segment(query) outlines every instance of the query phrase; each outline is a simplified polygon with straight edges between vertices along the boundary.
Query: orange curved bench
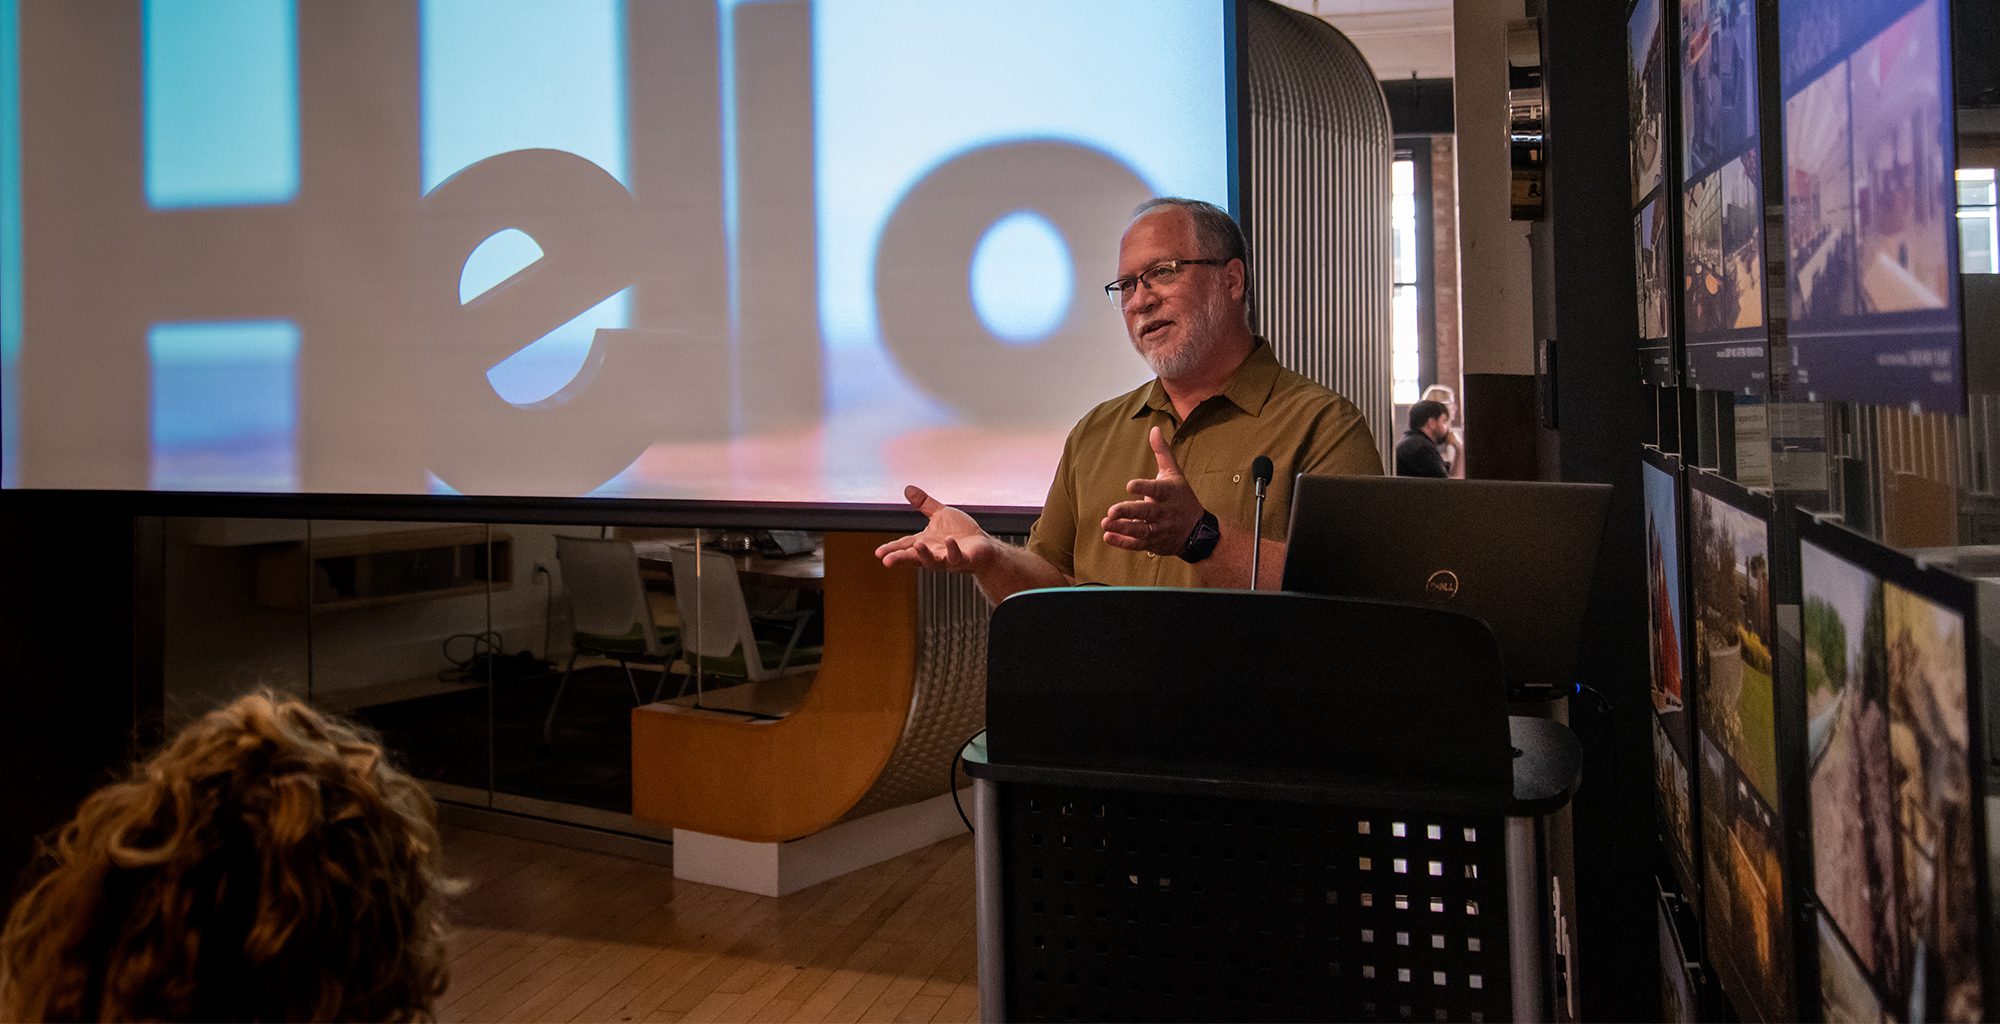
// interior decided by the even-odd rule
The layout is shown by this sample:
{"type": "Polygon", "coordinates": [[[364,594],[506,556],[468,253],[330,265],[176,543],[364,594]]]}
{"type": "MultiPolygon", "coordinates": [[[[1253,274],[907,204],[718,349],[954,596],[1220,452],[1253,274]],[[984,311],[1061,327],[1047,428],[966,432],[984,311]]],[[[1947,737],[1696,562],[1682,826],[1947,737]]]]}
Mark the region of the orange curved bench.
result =
{"type": "MultiPolygon", "coordinates": [[[[925,757],[933,785],[913,787],[884,776],[913,732],[965,738],[983,716],[983,657],[977,667],[977,699],[969,709],[963,679],[951,707],[932,710],[950,721],[915,731],[912,719],[924,706],[918,686],[933,675],[965,672],[968,658],[963,650],[943,659],[926,651],[921,609],[939,606],[937,587],[955,588],[942,603],[954,618],[979,617],[977,650],[983,652],[983,605],[967,605],[954,594],[964,581],[921,577],[916,571],[883,569],[872,550],[892,536],[848,533],[826,536],[825,645],[819,672],[799,707],[782,720],[753,721],[656,704],[632,711],[633,815],[640,820],[750,842],[781,842],[812,835],[862,807],[869,812],[945,792],[944,760],[925,757]]],[[[951,648],[966,647],[962,620],[951,648]]]]}

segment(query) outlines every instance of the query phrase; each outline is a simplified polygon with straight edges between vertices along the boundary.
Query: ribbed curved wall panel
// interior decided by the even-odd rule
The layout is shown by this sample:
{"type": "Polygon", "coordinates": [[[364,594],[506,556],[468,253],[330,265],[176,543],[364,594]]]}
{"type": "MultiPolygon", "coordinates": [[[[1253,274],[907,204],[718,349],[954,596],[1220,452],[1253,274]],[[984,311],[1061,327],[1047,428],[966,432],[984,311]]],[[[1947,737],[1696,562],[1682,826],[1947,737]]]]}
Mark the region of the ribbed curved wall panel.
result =
{"type": "Polygon", "coordinates": [[[1401,431],[1392,411],[1390,315],[1393,265],[1390,215],[1393,139],[1386,102],[1374,74],[1356,47],[1329,23],[1265,0],[1244,0],[1239,23],[1244,42],[1244,89],[1238,124],[1244,167],[1240,199],[1251,255],[1258,326],[1285,365],[1345,395],[1365,413],[1386,464],[1401,431]]]}
{"type": "Polygon", "coordinates": [[[948,792],[955,755],[981,726],[985,716],[985,663],[989,606],[969,577],[924,571],[918,578],[916,683],[904,733],[876,782],[845,818],[852,819],[910,804],[948,792]]]}

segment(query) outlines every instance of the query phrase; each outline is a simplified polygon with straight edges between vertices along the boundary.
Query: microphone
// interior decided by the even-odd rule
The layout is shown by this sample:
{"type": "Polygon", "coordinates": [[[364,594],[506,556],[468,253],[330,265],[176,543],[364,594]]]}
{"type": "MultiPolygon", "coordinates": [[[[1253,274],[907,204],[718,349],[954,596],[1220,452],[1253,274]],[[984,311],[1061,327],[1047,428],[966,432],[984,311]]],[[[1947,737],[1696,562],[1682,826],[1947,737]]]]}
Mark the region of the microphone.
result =
{"type": "Polygon", "coordinates": [[[1274,477],[1274,464],[1269,457],[1260,455],[1253,462],[1251,470],[1257,496],[1260,500],[1265,494],[1265,489],[1274,477]]]}
{"type": "Polygon", "coordinates": [[[1267,487],[1274,475],[1274,466],[1270,458],[1260,455],[1253,462],[1251,469],[1255,494],[1255,513],[1253,519],[1252,571],[1249,587],[1253,591],[1257,590],[1261,556],[1261,523],[1267,487]]]}

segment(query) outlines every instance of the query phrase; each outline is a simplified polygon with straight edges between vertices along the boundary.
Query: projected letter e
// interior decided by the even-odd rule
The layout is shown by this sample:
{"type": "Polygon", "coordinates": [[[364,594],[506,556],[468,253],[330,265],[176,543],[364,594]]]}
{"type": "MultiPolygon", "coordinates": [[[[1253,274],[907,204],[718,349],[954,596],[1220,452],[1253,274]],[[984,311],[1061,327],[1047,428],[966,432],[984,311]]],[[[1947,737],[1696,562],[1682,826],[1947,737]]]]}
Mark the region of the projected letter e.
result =
{"type": "Polygon", "coordinates": [[[462,493],[587,493],[626,469],[660,434],[661,415],[682,416],[705,403],[700,415],[726,417],[722,396],[688,385],[726,375],[726,352],[719,340],[666,331],[598,330],[583,368],[569,384],[542,402],[517,406],[500,397],[486,380],[487,369],[645,275],[630,260],[662,242],[640,245],[637,203],[621,184],[594,163],[560,150],[532,149],[507,152],[475,163],[438,186],[424,201],[430,240],[424,294],[434,298],[435,325],[422,342],[432,390],[432,472],[462,493]],[[543,258],[461,307],[456,303],[457,274],[474,248],[494,231],[510,227],[526,232],[543,248],[543,258]]]}

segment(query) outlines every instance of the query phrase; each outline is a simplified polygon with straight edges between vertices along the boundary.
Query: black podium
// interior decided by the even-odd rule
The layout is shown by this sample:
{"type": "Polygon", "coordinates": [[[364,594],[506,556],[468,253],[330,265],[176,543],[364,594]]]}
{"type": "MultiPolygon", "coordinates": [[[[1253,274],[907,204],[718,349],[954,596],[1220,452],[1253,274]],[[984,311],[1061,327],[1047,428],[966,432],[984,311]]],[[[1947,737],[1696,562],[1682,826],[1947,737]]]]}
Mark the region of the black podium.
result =
{"type": "Polygon", "coordinates": [[[988,735],[967,748],[967,771],[974,779],[980,991],[985,1020],[1547,1020],[1551,982],[1538,822],[1570,799],[1580,763],[1574,737],[1553,722],[1509,718],[1498,650],[1487,626],[1467,616],[1416,606],[1284,593],[1077,587],[1020,594],[995,609],[989,642],[988,735]]]}

